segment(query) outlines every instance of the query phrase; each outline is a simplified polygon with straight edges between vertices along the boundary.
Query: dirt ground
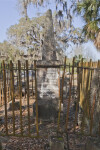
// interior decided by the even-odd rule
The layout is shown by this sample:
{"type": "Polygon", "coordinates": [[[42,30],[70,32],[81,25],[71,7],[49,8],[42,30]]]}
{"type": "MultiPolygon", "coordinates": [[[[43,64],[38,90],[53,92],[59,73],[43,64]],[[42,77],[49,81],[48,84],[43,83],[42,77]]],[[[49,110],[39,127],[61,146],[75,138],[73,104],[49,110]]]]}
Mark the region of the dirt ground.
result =
{"type": "MultiPolygon", "coordinates": [[[[41,137],[39,138],[22,137],[10,136],[0,136],[0,140],[2,141],[3,149],[4,150],[23,150],[21,149],[28,150],[47,150],[46,147],[46,145],[48,145],[50,141],[50,137],[52,136],[56,136],[57,126],[57,120],[50,122],[49,121],[45,122],[40,122],[39,125],[39,133],[41,137]]],[[[82,136],[74,133],[73,125],[74,115],[74,106],[72,102],[71,105],[70,114],[68,130],[68,134],[66,134],[65,129],[65,122],[64,117],[65,116],[61,115],[60,129],[60,132],[59,133],[61,138],[63,138],[63,140],[65,147],[69,150],[80,150],[86,146],[88,142],[89,141],[93,140],[94,143],[99,143],[98,140],[100,140],[99,137],[95,137],[95,138],[88,136],[82,136]]],[[[28,135],[28,118],[27,105],[27,101],[23,98],[22,102],[22,106],[23,126],[23,135],[28,135]]],[[[35,120],[33,117],[33,111],[32,106],[34,102],[34,100],[32,99],[30,99],[30,113],[31,131],[30,131],[32,136],[36,136],[36,129],[35,120]]],[[[20,136],[21,131],[20,128],[20,112],[21,111],[17,110],[15,112],[15,133],[20,136]]],[[[9,110],[8,113],[8,128],[9,134],[13,134],[12,117],[12,111],[9,110]]],[[[1,133],[5,134],[4,119],[2,119],[0,122],[0,133],[1,133]]],[[[0,118],[2,118],[4,117],[3,107],[0,112],[0,118]]],[[[78,131],[78,125],[76,130],[78,131]]],[[[97,149],[92,149],[95,150],[97,149]]],[[[84,148],[83,150],[85,150],[84,148]]]]}
{"type": "MultiPolygon", "coordinates": [[[[57,119],[52,121],[48,121],[42,122],[39,120],[39,132],[40,138],[33,138],[33,136],[36,136],[37,134],[36,130],[35,117],[33,117],[33,107],[34,101],[35,103],[34,97],[30,96],[30,101],[29,99],[30,105],[29,103],[30,113],[30,132],[32,137],[31,137],[29,137],[28,130],[29,132],[28,120],[28,112],[27,101],[27,97],[23,96],[25,97],[22,97],[22,121],[23,135],[26,136],[27,134],[27,137],[16,137],[21,135],[21,131],[20,114],[20,110],[19,108],[15,110],[15,134],[18,136],[1,136],[1,134],[5,134],[6,130],[5,129],[5,120],[4,116],[5,116],[4,110],[4,106],[0,107],[0,139],[2,143],[3,149],[4,150],[49,150],[48,144],[49,146],[51,138],[49,137],[56,136],[57,136],[57,119]]],[[[75,88],[72,87],[72,93],[70,106],[69,115],[68,131],[66,134],[65,129],[66,116],[68,101],[69,97],[68,95],[65,99],[64,97],[64,108],[63,113],[61,113],[60,129],[58,135],[58,137],[62,138],[65,146],[66,150],[90,150],[88,149],[95,150],[100,150],[100,137],[97,136],[95,137],[88,136],[82,135],[79,134],[79,128],[80,127],[76,126],[76,134],[74,131],[75,108],[75,102],[77,98],[76,93],[75,95],[77,89],[76,87],[77,83],[75,79],[74,84],[75,88]],[[93,143],[89,145],[89,148],[87,145],[92,142],[93,143]],[[94,146],[96,145],[97,147],[94,146]]],[[[8,109],[7,113],[8,117],[7,119],[8,127],[8,132],[9,134],[13,134],[13,115],[12,110],[9,109],[11,101],[8,105],[7,103],[8,109]]],[[[19,99],[15,99],[16,102],[19,102],[19,99]]],[[[75,74],[74,78],[76,79],[77,77],[75,74]]],[[[66,94],[69,95],[69,93],[66,94]]]]}

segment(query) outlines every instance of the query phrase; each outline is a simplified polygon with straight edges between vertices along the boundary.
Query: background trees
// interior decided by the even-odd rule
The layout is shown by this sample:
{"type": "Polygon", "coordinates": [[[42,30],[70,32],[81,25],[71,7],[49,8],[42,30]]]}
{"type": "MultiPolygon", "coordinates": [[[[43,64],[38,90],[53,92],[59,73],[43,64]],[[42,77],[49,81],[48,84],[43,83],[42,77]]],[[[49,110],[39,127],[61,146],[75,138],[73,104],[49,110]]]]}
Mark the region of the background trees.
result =
{"type": "MultiPolygon", "coordinates": [[[[100,49],[100,33],[99,35],[100,29],[100,1],[98,0],[71,0],[70,2],[65,0],[55,0],[55,8],[56,12],[55,16],[59,19],[59,26],[61,26],[62,18],[65,19],[64,17],[66,16],[66,19],[69,24],[69,27],[72,27],[73,25],[73,17],[75,12],[83,17],[85,24],[83,28],[84,38],[86,37],[86,38],[91,40],[94,41],[95,45],[96,45],[97,49],[100,49]],[[71,4],[68,4],[69,3],[71,4]]],[[[47,0],[18,0],[20,5],[23,7],[22,11],[25,15],[25,16],[27,20],[27,11],[28,5],[32,4],[38,7],[38,6],[42,6],[41,7],[45,5],[45,3],[49,3],[51,1],[47,0]]],[[[71,31],[71,28],[70,29],[71,31]]],[[[68,29],[67,30],[68,32],[68,29]]]]}
{"type": "MultiPolygon", "coordinates": [[[[37,6],[42,6],[49,2],[49,0],[18,0],[18,1],[21,6],[21,10],[23,14],[24,12],[25,17],[20,19],[19,23],[13,26],[11,26],[7,33],[11,43],[18,46],[19,47],[23,48],[25,51],[25,49],[30,53],[34,53],[35,51],[39,51],[40,47],[40,43],[43,42],[43,28],[45,28],[45,21],[44,23],[45,14],[42,16],[35,18],[30,19],[27,13],[28,5],[32,4],[37,6]]],[[[56,43],[55,43],[58,48],[59,49],[63,49],[64,51],[72,44],[70,43],[77,44],[82,43],[86,41],[81,31],[81,29],[77,28],[76,29],[72,23],[72,13],[71,9],[75,3],[71,2],[71,8],[69,8],[67,2],[62,0],[55,0],[55,11],[53,14],[54,32],[56,43]],[[61,6],[61,10],[59,9],[59,5],[61,6]]]]}
{"type": "MultiPolygon", "coordinates": [[[[21,18],[19,21],[19,23],[14,25],[9,28],[7,33],[9,38],[10,42],[20,48],[25,50],[26,49],[30,54],[34,54],[38,52],[39,54],[41,44],[43,44],[44,40],[44,36],[45,32],[44,28],[49,25],[46,23],[45,22],[45,13],[43,16],[32,18],[33,19],[27,18],[27,21],[25,18],[21,18]]],[[[66,49],[69,45],[70,47],[71,42],[75,44],[83,43],[85,40],[83,35],[82,34],[81,29],[77,28],[74,28],[73,24],[70,28],[70,26],[68,26],[68,22],[67,18],[64,19],[60,21],[60,25],[59,26],[59,21],[56,17],[54,12],[53,17],[53,24],[54,28],[55,44],[59,51],[59,49],[63,49],[63,51],[66,51],[66,49]]]]}
{"type": "Polygon", "coordinates": [[[7,62],[11,61],[9,60],[16,61],[18,60],[20,56],[20,52],[19,49],[18,49],[6,41],[2,42],[4,43],[0,43],[0,60],[1,62],[4,58],[6,62],[7,62]]]}
{"type": "Polygon", "coordinates": [[[83,0],[85,1],[78,2],[75,9],[73,10],[78,12],[78,14],[81,14],[85,21],[85,25],[83,29],[83,31],[87,38],[93,40],[97,48],[100,49],[100,1],[98,0],[83,0]]]}

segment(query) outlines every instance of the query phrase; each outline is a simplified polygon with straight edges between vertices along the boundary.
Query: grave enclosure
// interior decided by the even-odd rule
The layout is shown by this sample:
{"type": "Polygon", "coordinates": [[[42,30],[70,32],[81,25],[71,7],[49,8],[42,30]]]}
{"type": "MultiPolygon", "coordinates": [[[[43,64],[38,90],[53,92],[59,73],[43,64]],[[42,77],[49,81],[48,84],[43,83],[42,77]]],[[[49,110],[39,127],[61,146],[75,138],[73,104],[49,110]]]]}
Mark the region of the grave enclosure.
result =
{"type": "Polygon", "coordinates": [[[98,76],[99,79],[99,73],[95,76],[95,72],[100,70],[99,68],[100,62],[96,63],[91,62],[80,62],[78,66],[75,66],[74,58],[72,66],[66,63],[58,65],[39,65],[34,62],[34,67],[32,68],[33,65],[29,65],[27,60],[25,65],[23,65],[18,60],[18,67],[11,62],[9,66],[3,62],[1,67],[0,78],[0,91],[1,89],[0,98],[0,121],[1,129],[0,133],[4,135],[29,136],[38,136],[43,134],[42,131],[46,134],[44,131],[47,130],[47,133],[51,131],[53,126],[54,131],[62,131],[63,132],[72,130],[78,133],[82,133],[86,134],[91,135],[99,134],[99,116],[98,112],[99,108],[98,102],[99,96],[99,92],[94,92],[99,89],[98,87],[100,82],[99,82],[98,78],[95,84],[94,80],[98,76]],[[53,71],[54,70],[55,75],[52,82],[52,78],[47,79],[49,73],[47,71],[45,74],[45,80],[41,82],[42,78],[39,73],[43,73],[49,69],[53,71]],[[77,130],[77,122],[82,122],[82,126],[77,130]],[[44,125],[43,130],[40,126],[44,125]],[[80,113],[81,108],[83,113],[80,113]],[[88,125],[87,121],[91,122],[88,125]],[[78,105],[80,109],[78,111],[78,105]],[[86,112],[89,110],[90,113],[86,112]],[[48,84],[45,86],[46,82],[48,84]],[[92,67],[89,65],[92,64],[92,67]]]}

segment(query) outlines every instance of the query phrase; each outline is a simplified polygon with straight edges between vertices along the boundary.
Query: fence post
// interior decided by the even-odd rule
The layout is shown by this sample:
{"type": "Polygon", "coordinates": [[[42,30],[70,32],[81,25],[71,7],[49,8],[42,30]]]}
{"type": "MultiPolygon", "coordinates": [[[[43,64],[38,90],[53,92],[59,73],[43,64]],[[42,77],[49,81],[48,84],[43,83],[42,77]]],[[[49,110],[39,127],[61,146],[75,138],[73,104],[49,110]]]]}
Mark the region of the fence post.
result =
{"type": "MultiPolygon", "coordinates": [[[[5,102],[4,101],[4,97],[3,86],[4,82],[3,84],[3,75],[2,77],[2,91],[1,89],[2,95],[2,106],[5,102]]],[[[2,70],[1,68],[1,70],[2,76],[3,74],[3,62],[1,65],[2,70]]]]}
{"type": "MultiPolygon", "coordinates": [[[[83,87],[82,83],[82,79],[83,69],[83,57],[81,60],[81,75],[80,86],[82,90],[82,85],[83,87]]],[[[81,93],[81,90],[80,91],[81,93]]],[[[81,99],[80,100],[81,102],[81,99]]]]}
{"type": "Polygon", "coordinates": [[[22,93],[21,82],[21,65],[19,59],[18,61],[18,70],[19,84],[19,88],[20,102],[20,118],[21,132],[22,137],[23,135],[23,131],[22,118],[22,99],[21,101],[22,97],[22,93]]]}
{"type": "Polygon", "coordinates": [[[15,135],[15,118],[14,105],[15,100],[14,93],[14,77],[13,68],[13,64],[11,60],[10,63],[10,74],[11,88],[11,96],[12,102],[12,106],[13,120],[13,135],[15,135]]]}
{"type": "Polygon", "coordinates": [[[66,66],[66,56],[64,62],[64,67],[62,79],[62,83],[61,94],[61,104],[63,101],[63,93],[64,81],[65,74],[66,66]]]}
{"type": "Polygon", "coordinates": [[[69,64],[69,81],[70,79],[70,62],[69,64]]]}
{"type": "Polygon", "coordinates": [[[89,83],[88,90],[90,90],[91,81],[92,73],[91,66],[92,68],[92,59],[90,59],[89,66],[90,67],[89,74],[89,83]]]}
{"type": "Polygon", "coordinates": [[[72,80],[73,84],[73,98],[74,96],[74,73],[75,61],[75,56],[73,59],[73,67],[72,65],[73,73],[73,82],[72,80]]]}
{"type": "MultiPolygon", "coordinates": [[[[25,62],[24,64],[24,84],[25,82],[25,62]]],[[[26,97],[26,85],[25,87],[25,99],[26,97]]]]}
{"type": "MultiPolygon", "coordinates": [[[[100,60],[98,60],[98,65],[97,66],[100,69],[100,60]]],[[[99,122],[99,135],[100,135],[100,122],[99,122]]],[[[99,80],[100,80],[100,74],[99,74],[99,80]]],[[[100,81],[99,82],[100,82],[100,81]]],[[[99,90],[100,90],[100,89],[99,90]]]]}
{"type": "MultiPolygon", "coordinates": [[[[61,108],[61,104],[63,101],[63,92],[64,80],[66,67],[66,58],[65,56],[64,64],[64,68],[63,73],[62,82],[61,95],[60,92],[60,88],[59,91],[59,98],[60,100],[59,107],[58,120],[58,132],[59,130],[60,124],[60,120],[61,108]]],[[[59,73],[59,79],[60,77],[60,71],[59,73]]],[[[60,83],[59,84],[59,89],[60,87],[60,83]]],[[[60,82],[60,78],[59,81],[60,82]]]]}
{"type": "Polygon", "coordinates": [[[76,106],[75,117],[74,128],[74,132],[76,130],[77,116],[78,108],[80,97],[80,88],[79,83],[80,85],[79,72],[79,64],[78,62],[77,69],[77,95],[78,93],[76,106]]]}
{"type": "Polygon", "coordinates": [[[7,67],[7,78],[6,76],[7,84],[7,102],[9,102],[9,90],[8,86],[9,88],[8,83],[8,64],[6,65],[7,67]]]}
{"type": "Polygon", "coordinates": [[[39,133],[38,122],[38,105],[37,92],[37,72],[36,68],[37,70],[36,65],[36,59],[34,62],[35,76],[35,93],[36,107],[36,127],[37,133],[37,137],[39,137],[39,133]]]}
{"type": "MultiPolygon", "coordinates": [[[[66,120],[66,132],[68,128],[69,113],[70,104],[71,98],[71,93],[72,83],[74,71],[73,67],[72,70],[72,74],[70,83],[69,92],[69,97],[67,109],[66,120]]],[[[75,56],[73,59],[73,65],[75,61],[75,56]]]]}
{"type": "Polygon", "coordinates": [[[1,79],[2,75],[1,70],[1,63],[0,66],[0,106],[2,106],[2,102],[1,95],[1,82],[2,84],[1,79]]]}
{"type": "Polygon", "coordinates": [[[26,68],[27,82],[27,100],[28,114],[28,130],[30,136],[30,114],[29,101],[29,75],[28,64],[28,60],[26,60],[26,68]]]}
{"type": "Polygon", "coordinates": [[[6,135],[8,135],[8,129],[7,116],[7,101],[6,97],[7,99],[6,94],[6,73],[5,66],[5,62],[3,60],[3,77],[4,91],[4,96],[5,110],[5,123],[6,131],[6,135]]]}
{"type": "MultiPolygon", "coordinates": [[[[8,98],[10,102],[10,90],[11,92],[10,85],[10,72],[8,75],[9,80],[8,78],[8,98]]],[[[9,64],[8,63],[8,71],[9,69],[8,73],[10,70],[9,64]]]]}
{"type": "Polygon", "coordinates": [[[33,64],[32,67],[32,96],[34,96],[33,87],[33,64]]]}
{"type": "MultiPolygon", "coordinates": [[[[82,68],[83,70],[82,70],[82,80],[81,80],[81,96],[80,96],[80,101],[82,106],[82,103],[85,103],[87,107],[87,100],[86,99],[88,98],[86,97],[87,96],[87,90],[89,89],[87,87],[88,86],[87,83],[88,83],[88,69],[86,69],[84,70],[84,68],[83,68],[84,66],[86,67],[88,67],[88,62],[86,62],[86,66],[83,64],[83,61],[82,61],[82,68]],[[85,93],[82,92],[85,91],[85,93]],[[85,100],[85,102],[82,101],[85,100]],[[85,80],[85,81],[84,81],[85,80]]],[[[83,111],[83,116],[82,116],[82,126],[81,126],[81,132],[83,134],[84,131],[84,125],[85,125],[85,113],[87,112],[83,111]]],[[[83,109],[85,109],[83,108],[83,109]]],[[[84,107],[84,106],[83,106],[84,107]]]]}
{"type": "Polygon", "coordinates": [[[18,81],[18,66],[16,62],[16,70],[17,82],[17,88],[19,84],[18,81]]]}

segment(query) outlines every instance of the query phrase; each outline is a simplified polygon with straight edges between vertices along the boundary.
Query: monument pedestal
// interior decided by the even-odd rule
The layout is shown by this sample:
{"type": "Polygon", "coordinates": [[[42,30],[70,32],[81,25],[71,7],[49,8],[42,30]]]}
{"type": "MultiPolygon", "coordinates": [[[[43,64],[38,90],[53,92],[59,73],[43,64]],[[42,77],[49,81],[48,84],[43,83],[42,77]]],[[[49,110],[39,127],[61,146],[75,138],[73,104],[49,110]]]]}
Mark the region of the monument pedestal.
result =
{"type": "MultiPolygon", "coordinates": [[[[58,69],[56,68],[41,68],[40,66],[51,65],[56,65],[61,63],[57,63],[60,61],[38,61],[37,63],[37,87],[38,103],[38,117],[41,119],[45,120],[49,120],[56,119],[58,117],[59,103],[59,94],[58,77],[58,69]],[[38,66],[40,67],[39,69],[38,66]]],[[[33,106],[34,114],[34,115],[36,114],[35,109],[35,102],[33,106]]]]}

